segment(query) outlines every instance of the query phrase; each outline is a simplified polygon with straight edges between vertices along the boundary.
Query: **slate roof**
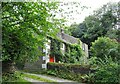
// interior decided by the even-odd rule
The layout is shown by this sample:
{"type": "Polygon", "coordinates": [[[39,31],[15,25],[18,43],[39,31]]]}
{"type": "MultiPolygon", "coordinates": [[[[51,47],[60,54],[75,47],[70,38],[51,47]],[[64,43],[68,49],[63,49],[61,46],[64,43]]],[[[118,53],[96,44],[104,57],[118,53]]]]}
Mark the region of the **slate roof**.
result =
{"type": "Polygon", "coordinates": [[[64,33],[65,32],[59,32],[57,35],[58,38],[64,42],[67,43],[73,44],[77,44],[78,43],[78,39],[74,37],[64,33]]]}

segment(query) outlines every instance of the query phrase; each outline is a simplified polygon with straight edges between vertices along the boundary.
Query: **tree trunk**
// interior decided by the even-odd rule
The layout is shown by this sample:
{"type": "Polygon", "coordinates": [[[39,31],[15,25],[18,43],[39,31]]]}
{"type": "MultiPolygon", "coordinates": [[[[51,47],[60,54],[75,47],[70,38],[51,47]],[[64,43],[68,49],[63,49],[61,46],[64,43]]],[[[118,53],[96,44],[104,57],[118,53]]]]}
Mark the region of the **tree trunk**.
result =
{"type": "Polygon", "coordinates": [[[14,73],[15,72],[14,61],[8,60],[6,61],[2,61],[2,71],[3,75],[5,73],[14,73]]]}

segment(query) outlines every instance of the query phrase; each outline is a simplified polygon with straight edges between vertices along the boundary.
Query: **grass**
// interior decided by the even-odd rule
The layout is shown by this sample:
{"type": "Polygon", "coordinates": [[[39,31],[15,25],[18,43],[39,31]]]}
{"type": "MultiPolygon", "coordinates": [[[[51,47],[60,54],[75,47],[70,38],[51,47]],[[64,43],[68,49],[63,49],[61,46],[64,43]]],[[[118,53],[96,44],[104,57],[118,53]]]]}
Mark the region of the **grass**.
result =
{"type": "Polygon", "coordinates": [[[46,82],[55,82],[57,81],[50,80],[43,78],[33,75],[23,73],[23,76],[26,77],[36,80],[46,82]]]}
{"type": "MultiPolygon", "coordinates": [[[[37,76],[24,73],[20,72],[21,71],[17,71],[13,74],[8,74],[4,75],[2,84],[32,84],[32,82],[28,82],[30,81],[24,79],[24,77],[30,78],[36,80],[44,82],[48,82],[52,84],[58,84],[56,83],[58,82],[47,79],[43,78],[37,76]]],[[[1,83],[0,82],[0,84],[1,84],[1,83]]]]}
{"type": "Polygon", "coordinates": [[[21,78],[21,79],[16,80],[13,82],[2,82],[2,84],[32,84],[32,83],[28,81],[21,78]]]}
{"type": "MultiPolygon", "coordinates": [[[[22,78],[22,73],[18,71],[13,72],[15,73],[6,73],[2,74],[2,84],[32,84],[32,83],[22,78]]],[[[0,84],[1,84],[1,83],[0,82],[0,84]]]]}

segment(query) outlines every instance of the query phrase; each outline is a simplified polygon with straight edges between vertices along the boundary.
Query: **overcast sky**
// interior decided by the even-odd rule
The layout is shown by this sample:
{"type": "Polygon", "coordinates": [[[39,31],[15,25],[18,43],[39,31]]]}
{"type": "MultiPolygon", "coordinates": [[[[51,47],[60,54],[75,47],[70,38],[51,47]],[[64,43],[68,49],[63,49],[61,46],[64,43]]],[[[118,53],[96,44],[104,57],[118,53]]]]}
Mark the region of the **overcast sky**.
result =
{"type": "MultiPolygon", "coordinates": [[[[105,4],[107,4],[109,2],[119,2],[120,0],[58,0],[61,2],[80,2],[81,5],[77,7],[79,9],[76,9],[82,14],[79,14],[73,13],[72,16],[74,19],[70,18],[67,19],[68,21],[67,25],[68,24],[69,25],[75,22],[78,23],[82,22],[85,18],[87,16],[93,13],[93,10],[96,10],[105,4]],[[81,6],[86,6],[89,8],[87,9],[83,9],[85,10],[81,11],[81,6]]],[[[66,11],[69,10],[65,7],[67,6],[63,6],[64,10],[66,11]]],[[[76,10],[75,8],[71,9],[74,10],[75,9],[76,10]]]]}

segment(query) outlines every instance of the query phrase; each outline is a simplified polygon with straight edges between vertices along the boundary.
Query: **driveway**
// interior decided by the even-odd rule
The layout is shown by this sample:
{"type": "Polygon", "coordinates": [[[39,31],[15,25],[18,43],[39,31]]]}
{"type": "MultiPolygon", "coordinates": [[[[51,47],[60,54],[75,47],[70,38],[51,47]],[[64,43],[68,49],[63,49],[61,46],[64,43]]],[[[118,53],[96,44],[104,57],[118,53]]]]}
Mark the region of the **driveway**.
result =
{"type": "Polygon", "coordinates": [[[31,82],[34,82],[34,84],[83,84],[85,83],[79,83],[75,81],[63,79],[56,77],[45,75],[38,74],[28,73],[25,72],[25,74],[27,74],[37,76],[41,78],[44,78],[49,80],[56,81],[55,83],[49,83],[51,82],[47,83],[40,81],[29,78],[26,78],[25,76],[25,80],[27,80],[31,82]],[[37,83],[35,83],[35,82],[36,82],[37,83]]]}

